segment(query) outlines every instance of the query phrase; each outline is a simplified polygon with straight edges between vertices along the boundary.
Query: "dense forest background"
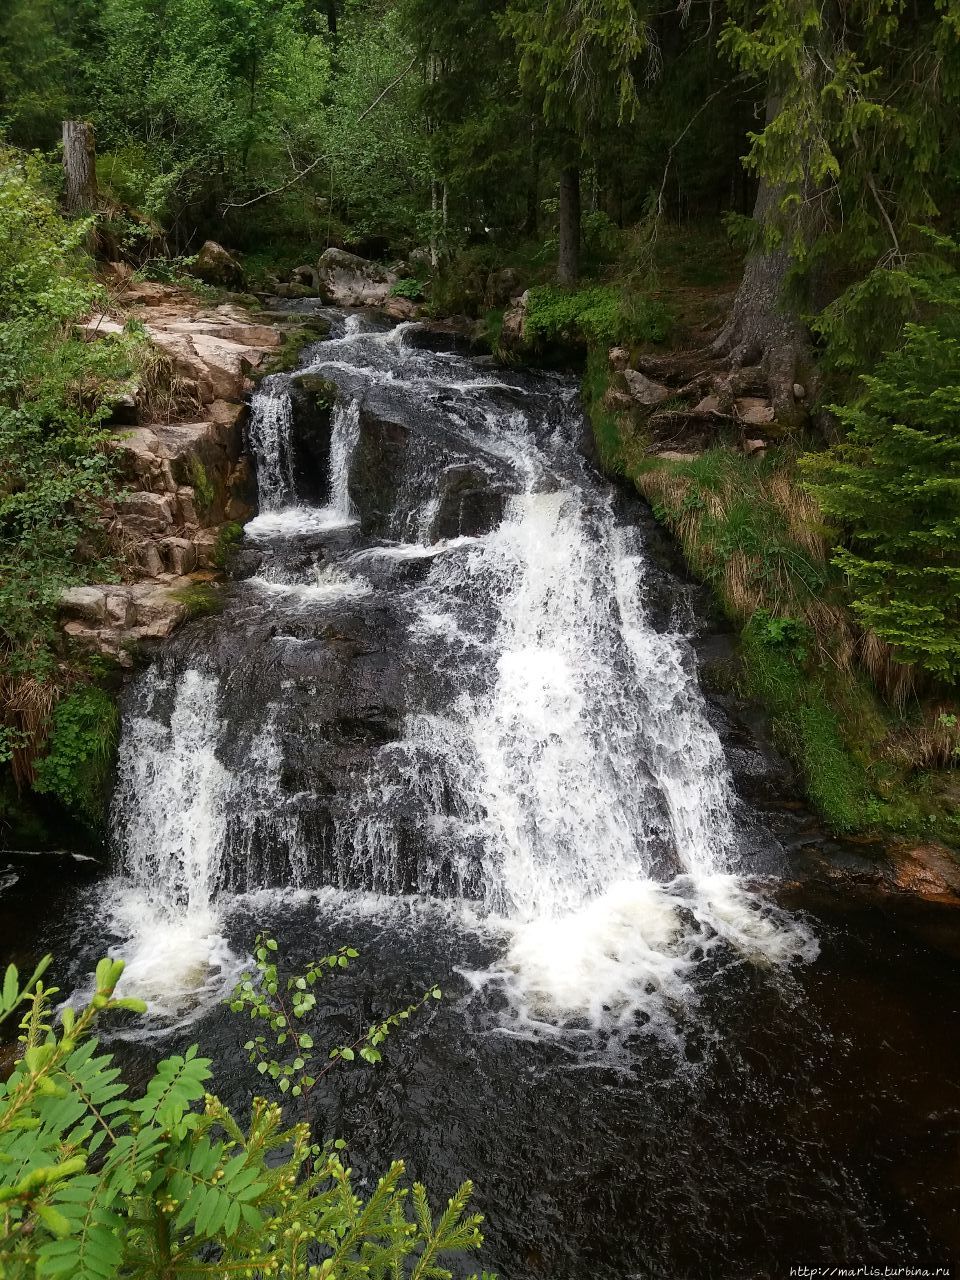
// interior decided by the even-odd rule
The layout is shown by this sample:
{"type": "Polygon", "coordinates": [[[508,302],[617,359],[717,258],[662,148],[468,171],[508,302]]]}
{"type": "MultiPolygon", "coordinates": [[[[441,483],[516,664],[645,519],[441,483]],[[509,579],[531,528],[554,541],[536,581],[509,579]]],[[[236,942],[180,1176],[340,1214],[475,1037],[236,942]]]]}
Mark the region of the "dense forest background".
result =
{"type": "Polygon", "coordinates": [[[663,7],[632,0],[9,0],[0,18],[0,589],[5,821],[13,823],[19,794],[44,791],[91,823],[98,809],[85,779],[109,759],[114,720],[107,675],[67,649],[55,623],[61,589],[114,570],[97,526],[99,505],[117,483],[101,443],[115,401],[146,356],[135,331],[113,344],[82,344],[71,326],[99,297],[95,259],[122,259],[152,278],[180,279],[207,238],[240,255],[248,289],[267,292],[332,245],[389,263],[426,314],[464,316],[503,358],[577,363],[602,465],[634,482],[677,536],[693,571],[710,583],[741,636],[738,663],[712,676],[763,702],[818,811],[836,831],[889,830],[959,842],[957,682],[960,677],[960,285],[956,220],[960,174],[960,5],[953,1],[689,0],[663,7]],[[59,148],[63,120],[90,121],[96,137],[98,190],[85,204],[64,191],[59,148]],[[625,393],[623,366],[641,370],[671,395],[653,406],[625,393]],[[745,394],[762,405],[754,421],[733,409],[745,394]]]}

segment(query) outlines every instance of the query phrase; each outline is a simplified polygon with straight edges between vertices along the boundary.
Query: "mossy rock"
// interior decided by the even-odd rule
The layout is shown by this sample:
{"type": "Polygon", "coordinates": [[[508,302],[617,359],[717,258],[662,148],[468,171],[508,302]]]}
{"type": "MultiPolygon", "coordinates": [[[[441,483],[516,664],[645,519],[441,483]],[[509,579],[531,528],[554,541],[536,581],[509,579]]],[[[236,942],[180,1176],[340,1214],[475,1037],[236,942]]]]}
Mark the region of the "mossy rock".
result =
{"type": "Polygon", "coordinates": [[[324,340],[329,337],[331,325],[321,318],[311,318],[308,323],[299,324],[285,331],[282,344],[257,371],[256,380],[273,373],[291,372],[297,369],[305,347],[324,340]]]}
{"type": "Polygon", "coordinates": [[[338,395],[338,389],[335,383],[319,374],[308,373],[296,374],[292,379],[294,385],[311,395],[315,400],[317,407],[332,408],[338,395]]]}

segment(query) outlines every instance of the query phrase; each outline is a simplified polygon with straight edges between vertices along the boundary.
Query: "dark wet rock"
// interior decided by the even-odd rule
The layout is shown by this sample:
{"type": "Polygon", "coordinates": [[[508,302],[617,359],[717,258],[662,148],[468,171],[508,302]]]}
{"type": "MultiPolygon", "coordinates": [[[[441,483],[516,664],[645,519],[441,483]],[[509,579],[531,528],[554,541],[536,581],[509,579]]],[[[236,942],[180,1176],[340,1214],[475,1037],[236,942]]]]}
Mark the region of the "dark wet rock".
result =
{"type": "Polygon", "coordinates": [[[301,373],[293,376],[290,381],[293,427],[290,441],[296,490],[303,501],[319,505],[327,500],[327,478],[329,465],[331,417],[338,393],[336,385],[318,374],[301,373]]]}
{"type": "Polygon", "coordinates": [[[350,497],[359,515],[364,533],[374,536],[384,536],[388,533],[404,468],[409,441],[409,429],[405,424],[379,416],[367,407],[362,407],[360,413],[360,435],[353,459],[349,483],[350,497]]]}
{"type": "Polygon", "coordinates": [[[490,475],[479,466],[466,464],[448,467],[441,478],[439,505],[431,532],[433,537],[438,539],[467,535],[475,536],[488,532],[497,526],[502,520],[508,495],[506,491],[492,486],[490,475]]]}

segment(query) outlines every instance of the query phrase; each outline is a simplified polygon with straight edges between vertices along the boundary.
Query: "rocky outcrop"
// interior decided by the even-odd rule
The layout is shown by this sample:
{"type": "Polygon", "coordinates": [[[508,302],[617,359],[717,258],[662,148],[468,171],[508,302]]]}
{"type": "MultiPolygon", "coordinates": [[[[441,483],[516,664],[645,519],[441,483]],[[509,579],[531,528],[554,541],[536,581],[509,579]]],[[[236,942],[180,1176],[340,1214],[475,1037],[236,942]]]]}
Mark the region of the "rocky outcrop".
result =
{"type": "Polygon", "coordinates": [[[746,454],[760,454],[780,432],[771,400],[763,393],[763,380],[758,369],[747,367],[733,371],[699,351],[679,352],[664,355],[636,352],[620,346],[609,349],[610,384],[603,405],[611,412],[643,420],[645,436],[654,454],[660,444],[669,448],[681,443],[684,452],[701,451],[719,442],[739,446],[746,454]]]}
{"type": "Polygon", "coordinates": [[[195,580],[185,574],[169,574],[160,578],[142,582],[84,586],[65,590],[61,599],[61,610],[65,632],[72,638],[116,659],[124,666],[132,665],[136,645],[144,641],[166,639],[189,614],[189,591],[197,586],[195,580]]]}
{"type": "Polygon", "coordinates": [[[817,841],[806,847],[794,863],[795,885],[841,889],[846,896],[871,902],[888,903],[918,899],[944,907],[960,907],[960,860],[955,852],[934,841],[912,842],[901,838],[884,842],[845,842],[826,844],[817,841]]]}
{"type": "Polygon", "coordinates": [[[344,306],[384,306],[390,295],[390,290],[398,278],[394,273],[379,264],[340,249],[329,248],[322,255],[317,266],[317,287],[324,298],[334,304],[344,306]]]}
{"type": "Polygon", "coordinates": [[[526,314],[529,300],[529,291],[525,291],[520,296],[513,299],[504,314],[500,337],[500,344],[506,349],[518,349],[523,346],[525,339],[526,314]]]}
{"type": "Polygon", "coordinates": [[[106,446],[115,456],[125,489],[105,512],[104,518],[125,582],[76,588],[64,594],[61,607],[65,632],[74,639],[128,665],[137,644],[166,637],[189,613],[181,595],[197,575],[208,578],[216,570],[223,527],[253,515],[253,474],[243,446],[244,397],[251,388],[250,376],[282,342],[276,328],[256,321],[242,308],[230,303],[207,309],[192,295],[169,285],[126,282],[113,315],[95,314],[79,327],[91,342],[121,332],[130,316],[139,320],[157,355],[154,369],[148,359],[144,375],[121,406],[106,446]]]}

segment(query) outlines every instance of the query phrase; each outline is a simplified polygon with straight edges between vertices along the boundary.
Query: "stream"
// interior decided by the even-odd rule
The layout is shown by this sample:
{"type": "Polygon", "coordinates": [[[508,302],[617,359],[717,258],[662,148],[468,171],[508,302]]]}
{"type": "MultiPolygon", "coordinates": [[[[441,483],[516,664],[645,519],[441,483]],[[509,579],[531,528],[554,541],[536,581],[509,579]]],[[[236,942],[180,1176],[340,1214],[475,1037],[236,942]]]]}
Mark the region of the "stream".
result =
{"type": "Polygon", "coordinates": [[[350,968],[316,990],[332,1044],[439,983],[445,996],[388,1041],[383,1066],[330,1073],[319,1104],[325,1131],[345,1137],[362,1185],[397,1155],[440,1201],[468,1176],[486,1220],[483,1265],[505,1280],[654,1280],[789,1276],[791,1266],[946,1265],[960,1249],[960,1088],[956,1076],[960,953],[935,912],[912,916],[789,887],[790,839],[738,783],[728,714],[700,688],[696,650],[707,625],[697,590],[672,568],[648,510],[594,471],[573,378],[504,368],[439,345],[419,327],[326,310],[333,336],[305,351],[300,371],[266,377],[253,397],[248,434],[260,493],[221,613],[188,622],[127,688],[112,817],[112,871],[74,860],[66,876],[39,865],[0,881],[0,925],[14,940],[31,920],[31,947],[54,950],[79,988],[108,946],[128,961],[122,991],[149,1000],[149,1017],[111,1029],[111,1045],[135,1077],[155,1055],[197,1041],[218,1064],[217,1090],[244,1107],[260,1082],[239,1048],[248,1032],[222,1005],[261,927],[295,968],[344,944],[361,952],[350,968]],[[323,410],[323,382],[336,384],[335,400],[323,410]]]}

